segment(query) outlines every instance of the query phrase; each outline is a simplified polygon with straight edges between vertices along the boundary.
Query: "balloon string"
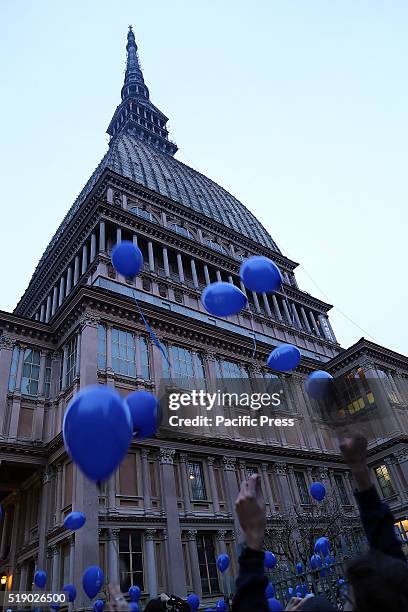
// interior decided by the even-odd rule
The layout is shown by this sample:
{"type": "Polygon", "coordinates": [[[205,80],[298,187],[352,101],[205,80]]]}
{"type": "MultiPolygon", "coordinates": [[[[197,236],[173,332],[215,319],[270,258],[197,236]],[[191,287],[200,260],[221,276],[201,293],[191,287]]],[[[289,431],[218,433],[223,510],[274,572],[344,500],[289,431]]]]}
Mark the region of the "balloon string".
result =
{"type": "Polygon", "coordinates": [[[141,309],[137,299],[135,290],[133,288],[133,297],[139,314],[152,340],[157,347],[161,352],[168,365],[171,373],[171,365],[165,350],[163,346],[160,342],[148,323],[141,309]]]}

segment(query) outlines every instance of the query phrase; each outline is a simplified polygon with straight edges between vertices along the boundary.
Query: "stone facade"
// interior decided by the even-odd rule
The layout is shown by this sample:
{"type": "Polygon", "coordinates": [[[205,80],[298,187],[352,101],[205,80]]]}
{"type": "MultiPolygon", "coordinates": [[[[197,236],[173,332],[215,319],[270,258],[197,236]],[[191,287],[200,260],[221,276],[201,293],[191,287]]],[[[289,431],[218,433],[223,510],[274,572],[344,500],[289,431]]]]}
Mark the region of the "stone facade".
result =
{"type": "MultiPolygon", "coordinates": [[[[100,563],[110,581],[141,584],[145,598],[164,591],[185,595],[192,590],[212,602],[218,596],[222,580],[213,567],[214,556],[228,551],[236,568],[236,545],[240,535],[233,508],[240,480],[251,470],[260,472],[270,526],[274,525],[287,503],[303,505],[296,474],[301,471],[307,485],[317,478],[326,482],[352,519],[355,515],[351,482],[329,430],[317,418],[303,389],[304,377],[314,369],[326,369],[335,375],[375,371],[381,379],[382,398],[390,408],[391,427],[373,432],[370,442],[370,461],[382,491],[391,504],[399,520],[406,520],[408,505],[408,358],[362,339],[346,351],[337,342],[328,317],[330,306],[299,289],[293,272],[297,264],[282,255],[258,223],[256,240],[219,221],[217,208],[197,210],[192,194],[209,198],[210,186],[184,165],[165,180],[186,181],[179,199],[170,187],[167,196],[151,164],[171,170],[175,148],[167,142],[164,114],[153,115],[162,132],[156,142],[152,140],[155,128],[148,122],[138,134],[122,101],[110,126],[110,155],[131,137],[134,150],[140,147],[140,159],[129,158],[139,176],[105,165],[98,169],[45,252],[15,313],[0,312],[0,494],[5,511],[0,540],[0,572],[12,577],[12,589],[30,589],[36,567],[48,570],[50,588],[59,589],[69,581],[79,586],[84,567],[100,563]],[[281,378],[291,382],[286,413],[297,418],[293,431],[251,430],[224,437],[213,431],[185,430],[169,439],[159,432],[156,438],[133,445],[118,472],[100,486],[88,482],[66,456],[61,434],[62,420],[69,401],[80,388],[97,383],[109,385],[124,395],[138,388],[155,392],[167,370],[160,351],[148,335],[134,302],[135,295],[151,328],[167,348],[173,369],[183,374],[185,366],[194,380],[202,370],[207,381],[214,381],[219,371],[234,367],[254,379],[267,376],[266,359],[271,349],[282,341],[297,345],[302,353],[302,361],[295,373],[281,378]],[[249,294],[249,308],[225,321],[208,316],[199,301],[202,288],[220,278],[240,286],[239,263],[250,254],[270,255],[280,267],[284,278],[283,290],[272,296],[249,294]],[[113,245],[125,238],[139,244],[146,264],[135,281],[119,276],[109,261],[113,245]],[[72,509],[86,512],[87,524],[74,535],[63,528],[63,519],[72,509]],[[201,486],[198,494],[190,478],[193,465],[201,486]],[[158,186],[153,190],[146,177],[155,175],[158,186]]],[[[131,33],[128,39],[128,69],[122,96],[127,105],[143,93],[131,33]],[[129,88],[139,82],[140,91],[133,94],[129,88]]],[[[233,216],[236,203],[225,198],[225,205],[233,216]]]]}

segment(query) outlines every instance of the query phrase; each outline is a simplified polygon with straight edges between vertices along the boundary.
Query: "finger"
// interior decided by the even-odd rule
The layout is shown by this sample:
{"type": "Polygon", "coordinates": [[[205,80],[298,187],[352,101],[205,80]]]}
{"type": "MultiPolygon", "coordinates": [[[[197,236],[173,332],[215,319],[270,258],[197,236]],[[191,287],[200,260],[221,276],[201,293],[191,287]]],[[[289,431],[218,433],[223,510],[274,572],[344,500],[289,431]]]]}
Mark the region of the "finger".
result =
{"type": "Polygon", "coordinates": [[[248,493],[251,497],[255,497],[257,492],[257,480],[259,479],[259,475],[258,474],[254,474],[247,480],[248,486],[248,493]]]}

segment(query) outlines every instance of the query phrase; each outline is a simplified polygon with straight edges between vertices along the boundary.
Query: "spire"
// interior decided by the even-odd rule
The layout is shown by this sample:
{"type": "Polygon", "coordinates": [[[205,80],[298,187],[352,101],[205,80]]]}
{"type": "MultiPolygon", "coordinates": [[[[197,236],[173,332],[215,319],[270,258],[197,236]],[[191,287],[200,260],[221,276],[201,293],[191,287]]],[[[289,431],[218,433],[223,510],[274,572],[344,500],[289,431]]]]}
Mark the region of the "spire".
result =
{"type": "Polygon", "coordinates": [[[127,62],[126,69],[124,85],[131,83],[140,83],[144,84],[143,75],[141,69],[137,52],[137,45],[135,39],[134,33],[131,25],[129,25],[129,30],[127,36],[127,62]]]}
{"type": "Polygon", "coordinates": [[[151,101],[148,87],[145,84],[139,61],[137,50],[138,50],[132,26],[130,26],[127,35],[127,57],[124,83],[121,90],[122,101],[116,109],[107,130],[112,140],[119,134],[125,132],[146,142],[167,154],[174,155],[178,149],[177,145],[168,138],[168,130],[166,126],[168,119],[151,101]]]}

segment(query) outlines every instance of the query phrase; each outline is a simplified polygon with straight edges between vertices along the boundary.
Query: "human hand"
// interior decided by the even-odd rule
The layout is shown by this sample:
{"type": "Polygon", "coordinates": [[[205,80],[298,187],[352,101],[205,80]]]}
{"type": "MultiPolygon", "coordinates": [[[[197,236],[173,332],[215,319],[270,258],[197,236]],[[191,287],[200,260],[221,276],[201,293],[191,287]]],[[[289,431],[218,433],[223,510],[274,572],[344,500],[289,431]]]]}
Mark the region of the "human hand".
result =
{"type": "Polygon", "coordinates": [[[354,435],[349,435],[343,438],[340,442],[340,448],[344,461],[349,467],[357,483],[358,488],[360,491],[365,490],[371,487],[371,482],[370,473],[367,464],[367,439],[363,436],[359,434],[354,435]]]}
{"type": "Polygon", "coordinates": [[[108,588],[110,596],[109,607],[108,605],[107,610],[111,610],[114,612],[128,612],[129,608],[128,604],[125,598],[121,592],[120,587],[115,584],[109,584],[108,588]]]}
{"type": "Polygon", "coordinates": [[[285,609],[285,612],[294,612],[298,610],[301,610],[301,606],[303,602],[303,598],[296,597],[292,597],[289,601],[285,609]]]}
{"type": "Polygon", "coordinates": [[[254,474],[249,479],[242,482],[240,491],[236,500],[235,506],[241,527],[244,533],[246,545],[253,550],[261,550],[264,538],[266,525],[266,509],[261,487],[261,480],[259,474],[254,474]]]}

